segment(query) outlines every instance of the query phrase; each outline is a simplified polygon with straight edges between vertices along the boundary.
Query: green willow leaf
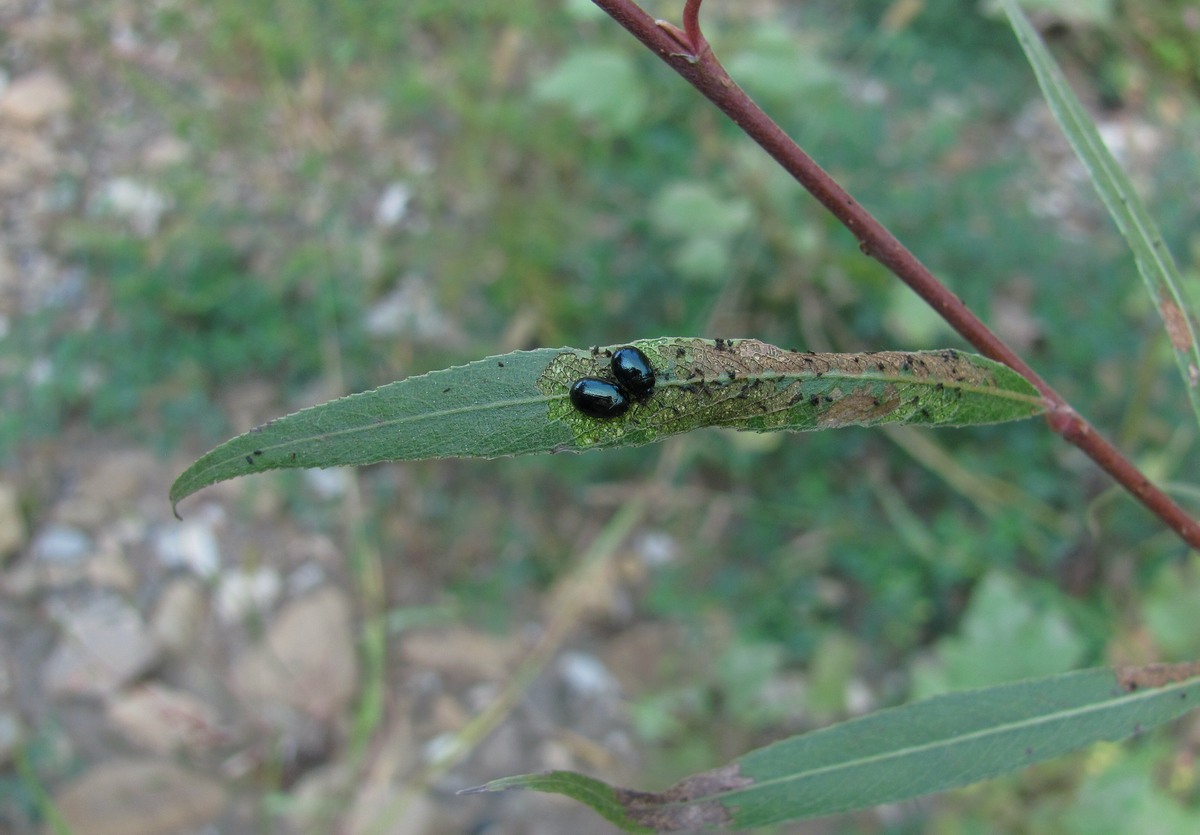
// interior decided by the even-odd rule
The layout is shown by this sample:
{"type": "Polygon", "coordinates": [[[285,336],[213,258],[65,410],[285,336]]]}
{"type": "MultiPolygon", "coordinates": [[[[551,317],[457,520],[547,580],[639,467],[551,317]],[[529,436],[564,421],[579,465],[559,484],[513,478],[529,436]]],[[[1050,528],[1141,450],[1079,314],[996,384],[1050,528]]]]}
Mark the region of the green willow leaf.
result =
{"type": "Polygon", "coordinates": [[[1024,419],[1044,410],[1037,391],[1016,372],[982,357],[955,351],[824,354],[789,351],[755,340],[662,338],[632,342],[649,357],[658,378],[653,391],[616,419],[586,417],[573,407],[568,394],[571,384],[582,377],[611,378],[609,347],[586,350],[567,348],[516,352],[400,381],[281,417],[220,445],[192,464],[176,481],[169,492],[173,504],[204,486],[248,473],[280,468],[323,467],[442,457],[491,457],[638,445],[702,427],[715,426],[754,431],[807,430],[890,423],[960,426],[1024,419]]]}
{"type": "Polygon", "coordinates": [[[626,832],[666,832],[702,828],[743,829],[803,818],[823,816],[907,799],[968,784],[1024,768],[1099,741],[1123,739],[1180,716],[1200,704],[1200,664],[1180,664],[1114,670],[1096,669],[940,696],[788,739],[744,755],[727,766],[688,777],[660,794],[616,788],[570,771],[502,778],[467,792],[527,789],[563,794],[587,804],[626,832]]]}
{"type": "Polygon", "coordinates": [[[1089,115],[1072,91],[1042,40],[1014,0],[1001,0],[1002,6],[1034,72],[1048,104],[1064,134],[1087,171],[1093,185],[1132,252],[1146,288],[1162,319],[1195,415],[1200,421],[1200,326],[1195,307],[1188,298],[1177,266],[1153,218],[1126,175],[1105,145],[1089,115]]]}

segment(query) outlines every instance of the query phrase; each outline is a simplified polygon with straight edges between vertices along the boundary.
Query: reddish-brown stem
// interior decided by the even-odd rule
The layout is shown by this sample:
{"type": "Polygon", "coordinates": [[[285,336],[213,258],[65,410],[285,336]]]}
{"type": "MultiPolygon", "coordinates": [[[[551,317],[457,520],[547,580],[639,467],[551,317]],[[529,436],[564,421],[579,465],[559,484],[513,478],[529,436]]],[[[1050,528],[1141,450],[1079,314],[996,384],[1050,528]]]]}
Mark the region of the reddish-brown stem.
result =
{"type": "Polygon", "coordinates": [[[702,33],[699,24],[699,9],[703,0],[687,0],[683,13],[684,30],[692,45],[694,54],[699,55],[708,44],[702,33]]]}
{"type": "Polygon", "coordinates": [[[713,103],[781,165],[858,239],[861,251],[879,261],[916,292],[962,336],[986,356],[1003,363],[1025,376],[1039,391],[1048,405],[1048,422],[1052,429],[1084,452],[1192,547],[1200,550],[1200,524],[1154,485],[1121,453],[1076,412],[1065,399],[1008,346],[922,264],[902,243],[843,189],[734,83],[711,51],[699,27],[698,14],[702,0],[687,0],[683,16],[684,30],[650,18],[633,0],[592,0],[713,103]]]}

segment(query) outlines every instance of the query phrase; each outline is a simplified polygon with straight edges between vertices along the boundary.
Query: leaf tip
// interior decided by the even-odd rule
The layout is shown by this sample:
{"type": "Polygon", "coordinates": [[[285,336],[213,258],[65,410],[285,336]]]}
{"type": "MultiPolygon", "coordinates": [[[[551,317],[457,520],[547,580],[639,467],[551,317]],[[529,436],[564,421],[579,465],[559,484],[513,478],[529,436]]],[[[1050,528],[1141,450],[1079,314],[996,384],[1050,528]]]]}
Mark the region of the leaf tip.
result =
{"type": "Polygon", "coordinates": [[[488,793],[493,791],[491,784],[485,784],[477,786],[461,789],[455,792],[456,795],[468,795],[488,793]]]}
{"type": "Polygon", "coordinates": [[[168,498],[170,502],[172,513],[176,519],[182,521],[182,517],[178,510],[178,506],[182,500],[186,498],[195,491],[181,487],[180,481],[185,477],[182,474],[172,485],[168,492],[168,498]]]}

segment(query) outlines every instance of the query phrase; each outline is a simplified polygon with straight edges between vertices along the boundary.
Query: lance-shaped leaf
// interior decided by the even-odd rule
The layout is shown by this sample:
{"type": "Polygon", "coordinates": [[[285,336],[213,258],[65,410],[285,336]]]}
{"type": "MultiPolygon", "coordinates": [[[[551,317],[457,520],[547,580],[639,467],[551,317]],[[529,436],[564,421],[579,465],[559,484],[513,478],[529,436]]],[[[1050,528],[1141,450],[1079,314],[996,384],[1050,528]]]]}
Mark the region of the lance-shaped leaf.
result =
{"type": "Polygon", "coordinates": [[[755,431],[808,430],[888,423],[911,423],[949,427],[1029,418],[1045,408],[1035,389],[1016,372],[982,357],[955,351],[824,354],[789,351],[755,340],[660,338],[632,343],[647,355],[655,371],[655,387],[617,418],[599,419],[579,413],[568,396],[571,385],[584,376],[612,380],[610,348],[585,350],[566,348],[517,352],[407,379],[276,419],[215,448],[190,466],[176,481],[169,492],[173,504],[206,485],[249,473],[278,468],[323,467],[442,457],[489,457],[639,445],[708,425],[755,431]]]}
{"type": "Polygon", "coordinates": [[[585,803],[621,828],[631,832],[692,830],[705,827],[739,829],[844,812],[907,799],[1011,772],[1103,740],[1120,740],[1180,716],[1200,704],[1200,664],[1183,664],[1114,670],[1096,669],[940,696],[779,742],[748,754],[721,768],[688,777],[661,794],[615,788],[595,779],[566,771],[499,779],[469,792],[495,791],[520,788],[563,794],[585,803]]]}
{"type": "Polygon", "coordinates": [[[1001,0],[1002,6],[1035,73],[1048,105],[1133,254],[1146,288],[1162,319],[1196,417],[1200,421],[1200,325],[1195,306],[1188,298],[1177,266],[1155,222],[1126,175],[1108,149],[1087,112],[1072,91],[1045,45],[1015,0],[1001,0]]]}

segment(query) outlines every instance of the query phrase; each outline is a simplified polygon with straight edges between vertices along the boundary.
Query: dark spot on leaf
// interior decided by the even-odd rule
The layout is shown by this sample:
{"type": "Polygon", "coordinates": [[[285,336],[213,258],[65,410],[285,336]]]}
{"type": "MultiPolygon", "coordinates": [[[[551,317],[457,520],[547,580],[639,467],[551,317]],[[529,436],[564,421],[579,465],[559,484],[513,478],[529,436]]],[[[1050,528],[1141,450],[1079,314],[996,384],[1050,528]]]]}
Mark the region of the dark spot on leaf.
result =
{"type": "Polygon", "coordinates": [[[505,366],[504,362],[500,361],[498,361],[497,364],[497,366],[501,368],[505,367],[505,366]]]}
{"type": "Polygon", "coordinates": [[[819,405],[820,401],[820,397],[816,395],[812,395],[809,399],[809,405],[815,408],[819,405]]]}
{"type": "Polygon", "coordinates": [[[260,456],[264,454],[262,449],[257,449],[253,451],[253,455],[256,456],[260,456]]]}
{"type": "Polygon", "coordinates": [[[443,394],[448,393],[451,389],[451,387],[447,387],[442,390],[442,392],[443,394]]]}
{"type": "Polygon", "coordinates": [[[245,460],[248,465],[252,466],[254,465],[254,461],[252,457],[248,455],[246,457],[245,455],[245,460]]]}
{"type": "Polygon", "coordinates": [[[681,360],[686,354],[686,350],[682,347],[677,347],[676,352],[676,357],[681,360]]]}

